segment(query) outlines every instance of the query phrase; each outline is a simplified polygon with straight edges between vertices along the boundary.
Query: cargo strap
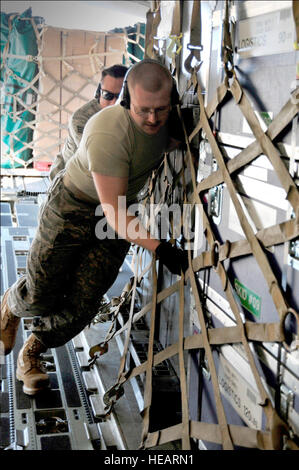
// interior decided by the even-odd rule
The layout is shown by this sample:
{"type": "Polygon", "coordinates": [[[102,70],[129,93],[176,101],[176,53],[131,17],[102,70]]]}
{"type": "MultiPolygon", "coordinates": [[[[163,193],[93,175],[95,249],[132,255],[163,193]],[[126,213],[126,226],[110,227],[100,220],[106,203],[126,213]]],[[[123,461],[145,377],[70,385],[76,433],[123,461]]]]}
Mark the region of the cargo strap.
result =
{"type": "MultiPolygon", "coordinates": [[[[260,376],[255,364],[253,355],[250,349],[246,335],[246,331],[239,312],[239,308],[234,298],[233,291],[222,263],[218,261],[216,270],[221,280],[223,289],[226,295],[237,322],[241,337],[241,341],[252,370],[261,399],[260,405],[263,406],[267,417],[267,427],[271,429],[273,418],[278,419],[261,381],[260,376]]],[[[245,234],[250,237],[249,240],[253,253],[260,255],[267,266],[268,262],[263,252],[259,249],[259,245],[254,235],[248,227],[248,223],[246,219],[236,195],[236,191],[230,178],[221,153],[216,142],[206,116],[200,88],[199,87],[198,96],[200,101],[201,111],[201,120],[202,126],[211,145],[216,159],[222,172],[239,217],[245,234]]],[[[213,383],[217,407],[218,399],[221,400],[218,394],[218,382],[213,358],[209,353],[208,358],[209,369],[211,370],[212,381],[214,377],[216,384],[213,383]]],[[[212,251],[216,242],[210,223],[204,212],[204,227],[206,231],[206,235],[212,251]]],[[[200,324],[203,331],[206,329],[200,306],[200,299],[193,287],[193,293],[200,318],[200,324]]],[[[196,188],[195,174],[191,157],[190,148],[188,148],[189,160],[194,191],[196,188]]],[[[191,275],[191,285],[194,285],[193,276],[193,272],[191,275]]],[[[197,203],[202,204],[198,196],[197,203]]],[[[270,276],[268,271],[266,275],[270,276]]],[[[225,444],[223,439],[223,448],[225,444]]],[[[272,275],[272,271],[269,269],[272,275]]]]}
{"type": "Polygon", "coordinates": [[[137,258],[138,253],[135,253],[136,257],[134,265],[134,278],[132,289],[132,295],[129,315],[128,326],[126,333],[126,337],[123,352],[123,354],[121,358],[118,376],[118,381],[120,380],[125,371],[127,355],[130,341],[130,339],[132,324],[135,302],[136,291],[138,275],[138,256],[137,258]]]}
{"type": "Polygon", "coordinates": [[[145,58],[156,59],[158,58],[157,45],[157,31],[160,21],[161,21],[160,0],[158,1],[152,1],[151,9],[147,13],[147,18],[146,39],[145,54],[145,58]]]}
{"type": "Polygon", "coordinates": [[[184,66],[188,73],[192,73],[198,70],[201,64],[201,52],[203,48],[201,41],[201,20],[200,22],[201,14],[201,0],[196,0],[198,1],[193,1],[191,21],[190,28],[190,39],[187,48],[190,52],[184,63],[184,66]],[[196,66],[194,66],[193,62],[196,62],[196,66]]]}
{"type": "Polygon", "coordinates": [[[143,422],[143,426],[141,438],[141,449],[144,445],[144,442],[147,437],[149,431],[150,415],[150,410],[152,398],[152,372],[154,352],[153,348],[154,344],[155,323],[156,317],[157,295],[157,277],[155,261],[155,254],[152,261],[153,290],[153,298],[151,316],[150,330],[149,339],[147,359],[146,374],[146,378],[144,396],[143,422]]]}
{"type": "Polygon", "coordinates": [[[145,58],[155,59],[161,62],[166,62],[166,56],[170,59],[172,74],[178,79],[180,64],[180,53],[182,49],[181,16],[182,2],[178,0],[170,2],[152,1],[151,10],[148,11],[147,16],[146,41],[145,58]],[[165,56],[161,55],[161,49],[165,52],[165,56]]]}
{"type": "MultiPolygon", "coordinates": [[[[145,449],[181,439],[183,449],[190,450],[190,439],[206,440],[222,445],[223,449],[232,449],[236,446],[264,449],[282,449],[285,444],[290,449],[299,449],[291,438],[288,427],[278,415],[260,377],[250,343],[279,343],[289,349],[285,336],[285,320],[288,315],[293,315],[299,325],[299,313],[290,307],[268,260],[266,248],[297,239],[299,235],[298,190],[289,172],[282,162],[279,152],[272,141],[281,133],[297,114],[299,109],[298,88],[293,92],[289,100],[269,126],[266,132],[263,132],[245,93],[238,80],[234,69],[228,17],[228,2],[226,2],[224,25],[223,59],[225,63],[225,76],[222,84],[218,87],[212,101],[205,106],[200,84],[197,79],[196,68],[192,70],[191,83],[196,87],[200,106],[200,119],[193,132],[188,136],[182,119],[187,149],[182,166],[190,171],[193,191],[185,203],[201,206],[203,216],[203,228],[209,247],[193,260],[188,250],[189,267],[185,274],[176,282],[159,292],[157,288],[157,280],[154,258],[152,263],[153,277],[153,296],[151,301],[131,317],[129,321],[114,333],[118,335],[131,328],[132,324],[151,311],[151,322],[147,361],[122,373],[118,378],[116,388],[123,386],[126,381],[141,374],[146,374],[144,414],[141,448],[145,449]],[[228,345],[241,344],[254,378],[260,399],[259,405],[263,408],[266,419],[266,427],[264,431],[242,426],[231,425],[227,423],[220,392],[217,373],[213,355],[213,347],[228,345]],[[281,223],[254,233],[241,206],[233,179],[233,173],[254,160],[261,154],[265,154],[276,171],[295,216],[281,223]],[[278,321],[270,323],[255,323],[241,319],[240,308],[236,301],[231,283],[224,266],[224,261],[253,254],[266,281],[278,314],[278,321]],[[149,413],[151,402],[152,368],[176,355],[179,359],[179,375],[181,388],[182,420],[180,424],[149,433],[149,413]],[[186,377],[183,358],[184,351],[189,351],[203,349],[207,358],[213,387],[218,424],[198,422],[189,419],[186,377]],[[222,101],[233,98],[252,129],[255,141],[226,163],[219,146],[220,139],[211,128],[209,121],[222,101]],[[218,241],[202,202],[202,193],[220,183],[225,183],[235,208],[246,239],[234,242],[227,240],[223,242],[218,241]],[[236,325],[219,328],[208,328],[203,310],[200,288],[196,281],[195,273],[212,267],[218,275],[235,320],[236,325]],[[157,305],[174,293],[179,293],[179,334],[178,341],[153,355],[153,335],[157,305]],[[190,141],[203,130],[212,148],[213,154],[220,168],[202,181],[197,183],[190,147],[190,141]],[[199,334],[184,337],[184,284],[190,282],[200,326],[199,334]]],[[[174,185],[166,181],[166,189],[163,197],[166,201],[174,185]]],[[[153,196],[157,174],[152,179],[149,196],[153,196]]],[[[187,193],[184,181],[184,171],[180,171],[180,177],[183,182],[185,199],[187,193]]],[[[165,176],[168,169],[168,161],[165,155],[164,162],[165,176]]],[[[297,327],[297,338],[292,347],[299,348],[297,327]]]]}
{"type": "MultiPolygon", "coordinates": [[[[251,247],[253,253],[268,283],[269,289],[278,312],[282,323],[289,310],[267,258],[245,215],[238,199],[235,187],[225,164],[223,157],[209,123],[202,96],[200,86],[198,83],[198,95],[201,113],[200,118],[200,126],[204,131],[212,148],[213,154],[216,159],[239,218],[243,230],[251,247]]],[[[224,85],[228,88],[228,80],[233,76],[233,81],[229,90],[239,105],[264,153],[268,156],[273,166],[279,174],[282,185],[286,191],[287,197],[292,205],[298,221],[298,191],[286,168],[282,168],[282,164],[279,154],[269,138],[262,130],[245,94],[236,78],[231,57],[224,55],[224,59],[233,69],[225,68],[226,74],[224,85]]],[[[244,330],[243,329],[242,343],[251,367],[262,401],[267,418],[268,429],[272,429],[273,421],[275,421],[275,426],[282,428],[283,426],[274,410],[261,382],[244,330]]],[[[238,307],[234,299],[232,290],[222,263],[218,261],[217,266],[217,271],[221,279],[223,288],[226,294],[240,330],[244,327],[238,311],[238,307]]],[[[208,233],[207,238],[212,250],[217,242],[214,238],[208,219],[204,214],[204,226],[208,233]]],[[[191,168],[193,187],[196,190],[195,170],[191,168]]],[[[190,147],[188,145],[189,162],[192,167],[190,147]]],[[[201,205],[201,201],[196,191],[196,202],[201,205]]],[[[210,370],[213,378],[214,372],[209,359],[210,370]]],[[[225,17],[224,30],[227,22],[225,17]]],[[[227,11],[228,1],[225,6],[227,11]]]]}
{"type": "MultiPolygon", "coordinates": [[[[126,284],[121,294],[118,298],[114,298],[109,309],[109,314],[105,313],[103,314],[102,311],[103,309],[107,313],[107,306],[105,303],[102,309],[100,308],[99,315],[105,315],[102,321],[111,320],[111,325],[105,338],[104,341],[90,348],[89,353],[90,358],[89,365],[91,365],[97,360],[98,354],[101,355],[108,352],[108,343],[114,336],[116,332],[117,327],[116,322],[120,312],[124,306],[131,302],[133,289],[133,283],[134,279],[132,277],[130,281],[126,284]]],[[[97,318],[93,320],[93,324],[97,322],[97,318]]]]}
{"type": "MultiPolygon", "coordinates": [[[[287,429],[275,412],[260,380],[248,342],[284,342],[284,336],[283,313],[280,322],[274,323],[255,323],[247,321],[243,323],[240,318],[239,308],[235,302],[232,290],[222,263],[226,259],[242,256],[254,252],[255,248],[249,239],[231,243],[227,240],[224,244],[219,244],[219,254],[216,266],[213,249],[203,252],[199,256],[188,262],[193,267],[186,272],[186,280],[191,279],[192,292],[196,300],[196,304],[203,328],[200,334],[187,337],[183,339],[180,332],[180,343],[173,344],[157,354],[149,361],[124,373],[117,385],[122,385],[128,380],[145,372],[149,373],[149,367],[155,366],[177,354],[183,349],[188,350],[204,348],[210,353],[211,347],[217,345],[242,343],[244,347],[256,380],[261,398],[261,404],[265,409],[268,420],[267,431],[263,432],[241,427],[226,425],[219,394],[217,399],[218,409],[219,427],[205,423],[197,423],[184,420],[184,426],[180,425],[153,433],[147,433],[148,421],[144,427],[142,442],[144,448],[168,442],[181,437],[184,441],[184,449],[189,448],[185,430],[189,428],[191,437],[222,443],[224,448],[231,448],[231,444],[252,447],[258,447],[262,449],[281,448],[282,437],[287,438],[287,429]],[[201,304],[197,287],[194,282],[193,273],[212,266],[216,268],[233,311],[238,320],[237,326],[220,328],[206,329],[202,315],[201,304]]],[[[298,219],[292,219],[275,226],[257,232],[256,237],[262,245],[266,247],[292,240],[298,237],[298,219]]],[[[174,293],[182,289],[182,279],[156,294],[156,299],[146,305],[138,312],[133,315],[133,323],[139,320],[147,313],[155,308],[155,304],[161,302],[174,293]]],[[[293,117],[298,107],[291,99],[270,126],[273,131],[273,135],[280,132],[293,117]]],[[[196,185],[195,173],[189,148],[188,160],[193,178],[194,191],[191,199],[202,205],[199,195],[199,185],[196,185]]],[[[212,249],[217,241],[214,236],[207,217],[205,215],[205,233],[212,249]]],[[[214,381],[214,391],[218,389],[218,384],[212,358],[209,353],[209,365],[214,381]]],[[[249,147],[256,158],[261,152],[256,142],[243,151],[247,156],[249,147]]],[[[227,166],[232,167],[232,163],[242,167],[247,163],[238,158],[241,154],[230,161],[227,166]]],[[[229,177],[218,170],[216,174],[219,181],[223,181],[229,177]]],[[[211,138],[205,118],[200,117],[207,135],[211,138]]],[[[125,323],[115,334],[121,334],[129,327],[129,323],[125,323]]],[[[290,311],[281,293],[286,315],[290,311]]],[[[213,179],[211,185],[206,185],[204,180],[201,184],[205,184],[204,189],[211,187],[216,183],[213,179]]],[[[218,98],[212,102],[220,103],[218,98]]],[[[189,145],[190,136],[186,140],[189,145]]],[[[163,164],[167,165],[166,157],[163,164]]],[[[146,420],[149,420],[147,411],[146,420]]],[[[224,84],[219,88],[223,90],[224,84]]],[[[223,97],[227,94],[222,92],[223,97]]],[[[211,110],[211,106],[206,107],[211,110]]]]}

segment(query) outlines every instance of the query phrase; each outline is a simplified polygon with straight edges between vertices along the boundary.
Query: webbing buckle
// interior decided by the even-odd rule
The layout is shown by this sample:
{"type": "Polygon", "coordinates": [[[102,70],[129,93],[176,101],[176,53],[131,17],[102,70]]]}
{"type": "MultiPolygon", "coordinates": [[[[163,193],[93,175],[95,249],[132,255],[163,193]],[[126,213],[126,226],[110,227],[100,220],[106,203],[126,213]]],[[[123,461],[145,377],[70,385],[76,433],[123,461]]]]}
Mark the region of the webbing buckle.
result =
{"type": "Polygon", "coordinates": [[[103,355],[104,354],[108,351],[108,343],[102,342],[90,348],[89,353],[90,358],[89,360],[89,364],[90,366],[93,365],[98,357],[98,355],[95,353],[99,352],[99,356],[103,355]]]}
{"type": "Polygon", "coordinates": [[[167,48],[167,56],[171,58],[174,57],[179,54],[182,48],[181,40],[182,38],[182,32],[181,34],[177,36],[175,35],[170,35],[171,42],[167,48]]]}
{"type": "Polygon", "coordinates": [[[285,339],[282,343],[288,352],[297,351],[299,350],[299,314],[292,308],[288,308],[284,314],[282,320],[282,325],[284,333],[285,339]],[[296,324],[296,331],[294,334],[292,331],[292,323],[296,324]]]}
{"type": "Polygon", "coordinates": [[[194,45],[190,43],[187,44],[187,49],[191,52],[185,61],[184,64],[185,69],[190,73],[191,73],[193,69],[199,70],[203,62],[200,57],[200,53],[203,49],[203,45],[194,45]],[[194,58],[197,62],[197,66],[192,67],[192,62],[194,58]]]}
{"type": "Polygon", "coordinates": [[[120,398],[124,395],[124,389],[122,385],[121,384],[117,384],[113,386],[105,393],[103,397],[103,401],[106,406],[106,407],[110,407],[112,405],[120,398]]]}
{"type": "Polygon", "coordinates": [[[193,45],[190,43],[187,44],[187,49],[192,50],[190,51],[195,50],[202,51],[203,49],[203,45],[198,45],[200,46],[193,45]]]}

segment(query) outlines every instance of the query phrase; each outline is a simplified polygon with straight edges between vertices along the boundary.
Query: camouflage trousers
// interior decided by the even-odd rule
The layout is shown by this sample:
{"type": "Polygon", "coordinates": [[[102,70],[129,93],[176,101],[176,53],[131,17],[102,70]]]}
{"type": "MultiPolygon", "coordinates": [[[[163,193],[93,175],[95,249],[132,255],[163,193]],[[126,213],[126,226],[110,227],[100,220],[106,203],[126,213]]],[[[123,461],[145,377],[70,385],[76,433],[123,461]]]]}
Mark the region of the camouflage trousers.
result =
{"type": "Polygon", "coordinates": [[[100,240],[96,237],[95,228],[101,217],[95,215],[96,205],[89,204],[78,200],[65,186],[62,180],[65,170],[57,175],[52,184],[46,201],[40,211],[39,220],[39,225],[28,255],[26,274],[20,278],[10,289],[8,304],[12,312],[18,317],[33,317],[31,329],[40,341],[47,347],[56,347],[64,344],[79,333],[94,317],[97,313],[103,296],[115,281],[130,245],[126,240],[116,238],[100,240]]]}

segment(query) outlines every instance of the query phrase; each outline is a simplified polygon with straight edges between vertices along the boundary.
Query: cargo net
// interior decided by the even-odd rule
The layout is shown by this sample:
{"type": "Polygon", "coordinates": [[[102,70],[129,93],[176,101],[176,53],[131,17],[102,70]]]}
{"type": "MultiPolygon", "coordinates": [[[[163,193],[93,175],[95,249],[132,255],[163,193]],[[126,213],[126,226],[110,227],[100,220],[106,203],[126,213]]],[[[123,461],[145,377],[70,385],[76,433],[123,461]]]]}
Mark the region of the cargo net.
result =
{"type": "Polygon", "coordinates": [[[1,123],[2,137],[1,168],[25,168],[34,166],[38,170],[48,170],[56,155],[61,151],[68,132],[68,122],[72,114],[80,107],[94,97],[103,69],[118,63],[130,64],[142,59],[144,51],[144,25],[138,24],[131,28],[126,28],[109,33],[62,29],[46,26],[40,17],[31,17],[31,8],[22,15],[8,15],[7,36],[1,63],[2,100],[1,123]],[[21,35],[15,25],[18,21],[24,24],[26,35],[21,35]]]}
{"type": "MultiPolygon", "coordinates": [[[[224,54],[225,78],[218,88],[213,99],[205,107],[201,88],[194,69],[190,83],[197,92],[200,108],[200,118],[192,133],[188,136],[183,122],[187,150],[183,155],[182,171],[171,180],[166,181],[169,172],[167,155],[164,164],[166,186],[160,201],[169,203],[169,198],[178,183],[182,188],[181,201],[201,208],[203,231],[209,248],[193,258],[192,251],[188,250],[189,268],[178,281],[163,289],[158,288],[155,258],[142,272],[138,271],[140,264],[137,256],[135,264],[135,274],[119,299],[118,305],[113,308],[112,326],[104,342],[92,348],[90,354],[93,361],[108,351],[108,343],[114,337],[123,333],[126,337],[117,382],[103,397],[108,416],[116,402],[123,394],[123,386],[129,380],[145,374],[143,424],[140,449],[154,448],[172,442],[181,441],[181,449],[190,450],[196,441],[205,441],[219,445],[226,451],[241,447],[265,450],[276,449],[298,449],[298,438],[288,423],[280,416],[273,398],[266,389],[252,347],[264,343],[275,343],[287,351],[298,350],[298,312],[291,308],[270,263],[267,250],[279,244],[287,244],[298,239],[298,223],[299,211],[298,190],[273,141],[297,115],[299,107],[299,88],[295,90],[266,131],[263,131],[249,100],[236,75],[231,55],[232,47],[227,47],[224,54]],[[234,175],[262,154],[266,155],[276,172],[287,199],[293,211],[293,216],[281,223],[254,232],[241,205],[234,175]],[[248,363],[260,398],[258,405],[262,408],[265,422],[262,427],[229,424],[223,402],[214,354],[224,345],[240,345],[248,363]],[[244,319],[234,293],[234,287],[225,268],[225,261],[252,255],[263,275],[277,312],[277,322],[257,323],[244,319]],[[168,359],[178,359],[181,396],[181,422],[163,429],[151,431],[150,415],[153,393],[153,369],[168,359]],[[209,121],[223,101],[233,99],[242,112],[256,139],[248,146],[227,162],[209,121]],[[190,419],[190,407],[184,354],[204,351],[206,366],[211,379],[217,424],[190,419]],[[222,183],[225,183],[246,239],[233,242],[221,241],[207,212],[204,197],[204,192],[222,183]],[[234,318],[234,326],[213,327],[208,319],[204,308],[203,293],[198,281],[198,274],[212,268],[217,274],[234,318]],[[156,314],[160,304],[174,294],[178,296],[180,304],[174,307],[179,310],[178,340],[157,353],[154,349],[156,314]],[[150,314],[150,327],[147,360],[140,365],[130,368],[126,367],[132,326],[148,313],[150,314]],[[201,181],[197,183],[190,144],[198,133],[205,133],[219,168],[201,181]],[[190,285],[200,328],[198,334],[184,336],[185,304],[185,286],[190,285]],[[149,302],[136,312],[135,307],[137,287],[148,270],[153,286],[149,302]],[[127,322],[117,329],[115,321],[120,310],[128,298],[131,303],[129,318],[127,322]],[[290,316],[297,324],[297,332],[290,341],[287,337],[286,321],[290,316]],[[191,196],[187,197],[185,178],[186,170],[191,177],[191,196]]],[[[160,168],[152,179],[147,199],[153,197],[160,168]]]]}

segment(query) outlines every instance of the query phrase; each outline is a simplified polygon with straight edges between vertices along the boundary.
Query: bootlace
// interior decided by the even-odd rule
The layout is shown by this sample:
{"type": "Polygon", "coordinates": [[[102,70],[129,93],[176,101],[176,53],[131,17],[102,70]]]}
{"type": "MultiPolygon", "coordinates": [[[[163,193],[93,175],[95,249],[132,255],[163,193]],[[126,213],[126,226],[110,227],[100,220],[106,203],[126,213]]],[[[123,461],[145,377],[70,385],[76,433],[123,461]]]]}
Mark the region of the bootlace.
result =
{"type": "Polygon", "coordinates": [[[40,352],[37,343],[33,343],[27,352],[27,355],[30,359],[31,366],[34,367],[38,368],[42,370],[42,360],[40,356],[40,352]]]}

